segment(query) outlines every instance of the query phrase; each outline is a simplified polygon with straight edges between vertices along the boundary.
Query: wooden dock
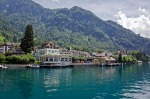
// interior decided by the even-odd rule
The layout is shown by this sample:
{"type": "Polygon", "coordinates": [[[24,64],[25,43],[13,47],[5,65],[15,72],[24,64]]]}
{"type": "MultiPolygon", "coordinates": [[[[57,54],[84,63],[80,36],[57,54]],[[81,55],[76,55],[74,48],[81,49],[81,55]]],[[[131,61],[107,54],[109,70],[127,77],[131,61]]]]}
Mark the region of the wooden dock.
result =
{"type": "Polygon", "coordinates": [[[40,68],[65,68],[70,67],[74,67],[74,65],[70,64],[72,65],[40,65],[40,68]]]}
{"type": "Polygon", "coordinates": [[[99,64],[87,63],[73,63],[72,65],[76,66],[74,67],[86,66],[103,66],[99,64]]]}
{"type": "Polygon", "coordinates": [[[83,66],[81,67],[90,66],[100,66],[102,65],[88,63],[73,63],[69,65],[40,65],[40,68],[61,68],[74,67],[78,67],[83,66]]]}
{"type": "Polygon", "coordinates": [[[121,66],[123,64],[119,63],[113,63],[109,64],[106,64],[106,66],[121,66]]]}

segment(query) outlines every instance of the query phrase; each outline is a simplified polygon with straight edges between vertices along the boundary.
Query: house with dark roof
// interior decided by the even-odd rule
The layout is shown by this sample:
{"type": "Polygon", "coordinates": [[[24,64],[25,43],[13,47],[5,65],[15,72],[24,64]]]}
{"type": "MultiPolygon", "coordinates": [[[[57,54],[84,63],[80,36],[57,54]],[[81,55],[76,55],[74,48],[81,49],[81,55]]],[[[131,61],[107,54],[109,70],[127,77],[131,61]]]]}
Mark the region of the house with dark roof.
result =
{"type": "Polygon", "coordinates": [[[49,48],[58,49],[59,47],[55,44],[52,42],[45,42],[47,43],[43,43],[41,46],[41,48],[49,48]]]}
{"type": "Polygon", "coordinates": [[[16,49],[12,54],[19,55],[25,54],[25,53],[20,47],[16,49]]]}
{"type": "Polygon", "coordinates": [[[8,43],[10,42],[0,45],[0,53],[3,53],[4,54],[9,51],[12,52],[16,49],[15,48],[13,44],[14,43],[8,43]]]}
{"type": "Polygon", "coordinates": [[[8,43],[5,43],[1,45],[0,46],[0,53],[7,54],[5,53],[9,51],[11,54],[17,55],[21,55],[26,53],[19,47],[16,46],[19,46],[19,43],[12,43],[6,42],[8,43]]]}

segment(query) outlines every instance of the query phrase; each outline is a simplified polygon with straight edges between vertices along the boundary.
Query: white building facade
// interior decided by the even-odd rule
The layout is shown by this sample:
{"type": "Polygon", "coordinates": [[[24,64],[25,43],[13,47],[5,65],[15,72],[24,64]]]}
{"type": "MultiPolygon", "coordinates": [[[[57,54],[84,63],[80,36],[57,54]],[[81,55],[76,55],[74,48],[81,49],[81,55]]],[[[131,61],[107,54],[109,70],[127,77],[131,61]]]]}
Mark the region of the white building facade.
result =
{"type": "Polygon", "coordinates": [[[70,65],[72,63],[72,59],[70,51],[59,49],[48,48],[45,48],[41,49],[37,49],[35,55],[36,58],[41,62],[46,65],[70,65]]]}

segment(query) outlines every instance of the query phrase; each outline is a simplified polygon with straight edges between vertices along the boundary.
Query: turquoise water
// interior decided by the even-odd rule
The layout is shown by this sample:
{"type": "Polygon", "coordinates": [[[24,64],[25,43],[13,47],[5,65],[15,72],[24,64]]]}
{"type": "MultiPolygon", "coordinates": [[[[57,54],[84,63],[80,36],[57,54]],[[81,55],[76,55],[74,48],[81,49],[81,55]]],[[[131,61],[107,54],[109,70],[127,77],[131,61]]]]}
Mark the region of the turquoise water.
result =
{"type": "Polygon", "coordinates": [[[72,68],[56,69],[25,69],[27,68],[21,69],[12,69],[0,70],[0,99],[121,99],[150,99],[150,67],[149,63],[144,65],[133,65],[129,66],[107,67],[76,67],[72,68]]]}

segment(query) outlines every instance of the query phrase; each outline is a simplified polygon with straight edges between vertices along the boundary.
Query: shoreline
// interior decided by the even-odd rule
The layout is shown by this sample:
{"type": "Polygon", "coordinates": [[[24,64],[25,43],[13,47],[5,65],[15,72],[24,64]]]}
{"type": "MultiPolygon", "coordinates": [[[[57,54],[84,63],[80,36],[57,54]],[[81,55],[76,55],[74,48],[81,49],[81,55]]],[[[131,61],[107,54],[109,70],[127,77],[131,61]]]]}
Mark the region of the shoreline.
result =
{"type": "MultiPolygon", "coordinates": [[[[82,67],[95,66],[103,67],[103,66],[107,67],[111,66],[126,66],[127,64],[128,63],[119,65],[118,64],[116,65],[115,64],[111,65],[103,65],[99,64],[87,63],[73,63],[69,65],[39,65],[40,67],[38,68],[65,68],[69,67],[67,68],[74,67],[82,67]]],[[[2,65],[9,68],[37,68],[35,67],[29,67],[27,66],[31,64],[0,64],[1,65],[2,65]]]]}
{"type": "Polygon", "coordinates": [[[26,68],[28,64],[0,64],[9,68],[26,68]]]}
{"type": "MultiPolygon", "coordinates": [[[[69,67],[67,68],[72,67],[81,67],[94,66],[101,66],[99,67],[108,66],[106,65],[97,64],[89,63],[73,63],[69,65],[39,65],[40,67],[38,68],[64,68],[69,67]]],[[[2,65],[9,68],[37,68],[35,67],[28,67],[29,64],[0,64],[2,65]]],[[[110,65],[113,66],[117,66],[115,65],[110,65]]]]}
{"type": "MultiPolygon", "coordinates": [[[[64,66],[62,65],[58,66],[54,65],[53,66],[47,65],[40,65],[40,68],[59,68],[72,67],[79,67],[82,66],[80,67],[91,66],[101,66],[103,65],[93,64],[89,63],[91,64],[87,63],[89,64],[83,63],[72,63],[72,64],[64,66]]],[[[2,65],[9,68],[29,68],[28,65],[30,64],[0,64],[2,65]]],[[[31,66],[30,68],[32,68],[31,66]]],[[[34,68],[34,67],[33,66],[33,68],[34,68]]]]}

